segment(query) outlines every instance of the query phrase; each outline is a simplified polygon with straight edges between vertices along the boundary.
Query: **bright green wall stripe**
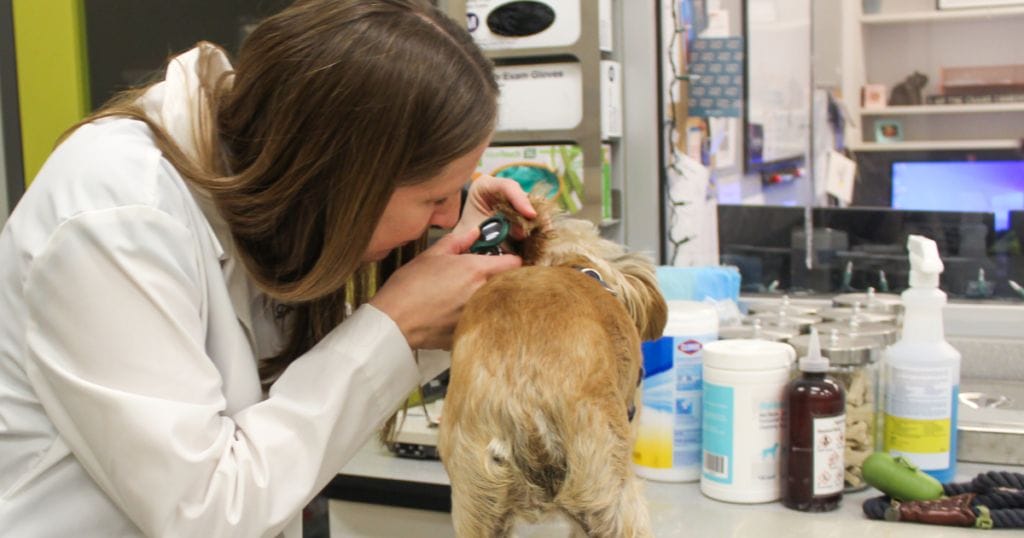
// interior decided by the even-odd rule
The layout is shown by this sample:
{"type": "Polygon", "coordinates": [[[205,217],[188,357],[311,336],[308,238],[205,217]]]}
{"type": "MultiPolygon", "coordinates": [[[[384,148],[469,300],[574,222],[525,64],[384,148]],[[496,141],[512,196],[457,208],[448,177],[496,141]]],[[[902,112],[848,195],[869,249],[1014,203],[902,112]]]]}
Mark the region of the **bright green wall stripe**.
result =
{"type": "Polygon", "coordinates": [[[34,177],[53,148],[57,138],[71,125],[84,117],[89,110],[84,21],[82,0],[13,0],[13,21],[18,79],[19,103],[26,184],[34,177]]]}

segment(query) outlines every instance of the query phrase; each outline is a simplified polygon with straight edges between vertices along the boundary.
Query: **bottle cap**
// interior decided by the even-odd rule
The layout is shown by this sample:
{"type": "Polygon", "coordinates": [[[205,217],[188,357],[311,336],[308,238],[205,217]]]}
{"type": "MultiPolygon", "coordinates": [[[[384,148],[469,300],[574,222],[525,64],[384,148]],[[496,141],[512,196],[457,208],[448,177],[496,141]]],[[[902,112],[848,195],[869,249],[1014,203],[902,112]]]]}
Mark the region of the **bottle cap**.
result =
{"type": "Polygon", "coordinates": [[[928,287],[937,288],[939,284],[939,276],[943,271],[944,267],[938,252],[936,242],[926,237],[918,235],[908,235],[908,247],[911,270],[909,280],[910,287],[928,287]]]}
{"type": "Polygon", "coordinates": [[[821,354],[821,348],[818,333],[816,328],[811,329],[807,355],[799,359],[799,369],[804,372],[815,372],[822,373],[827,371],[829,366],[829,360],[821,354]]]}

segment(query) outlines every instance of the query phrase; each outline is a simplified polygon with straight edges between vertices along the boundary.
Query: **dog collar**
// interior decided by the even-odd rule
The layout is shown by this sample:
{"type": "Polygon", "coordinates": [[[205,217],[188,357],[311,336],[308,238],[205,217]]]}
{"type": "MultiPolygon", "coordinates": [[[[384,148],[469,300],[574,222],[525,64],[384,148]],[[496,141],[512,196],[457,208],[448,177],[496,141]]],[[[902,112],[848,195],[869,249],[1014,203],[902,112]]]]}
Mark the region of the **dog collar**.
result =
{"type": "Polygon", "coordinates": [[[609,286],[602,276],[597,270],[592,268],[576,265],[572,267],[585,275],[594,279],[600,283],[605,289],[614,295],[617,295],[613,289],[609,286]]]}

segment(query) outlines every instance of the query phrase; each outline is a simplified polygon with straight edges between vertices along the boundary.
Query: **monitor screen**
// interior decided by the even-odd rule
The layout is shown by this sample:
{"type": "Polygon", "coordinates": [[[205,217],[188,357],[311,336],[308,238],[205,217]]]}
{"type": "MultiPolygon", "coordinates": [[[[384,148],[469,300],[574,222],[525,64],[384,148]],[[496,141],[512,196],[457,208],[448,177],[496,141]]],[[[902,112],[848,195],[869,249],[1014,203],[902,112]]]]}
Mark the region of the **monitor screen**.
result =
{"type": "Polygon", "coordinates": [[[968,211],[991,212],[995,214],[995,231],[1000,232],[1009,229],[1009,211],[1024,209],[1024,160],[997,160],[993,161],[932,161],[892,162],[892,194],[891,205],[893,209],[951,211],[968,211]]]}

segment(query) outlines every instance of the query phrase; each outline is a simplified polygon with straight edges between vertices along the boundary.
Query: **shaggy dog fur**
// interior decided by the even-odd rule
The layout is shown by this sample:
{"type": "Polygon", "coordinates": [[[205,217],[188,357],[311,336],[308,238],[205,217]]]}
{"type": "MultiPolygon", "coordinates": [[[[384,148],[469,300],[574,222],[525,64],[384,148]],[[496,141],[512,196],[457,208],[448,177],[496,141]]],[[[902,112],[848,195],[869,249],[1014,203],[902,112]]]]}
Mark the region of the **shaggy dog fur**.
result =
{"type": "Polygon", "coordinates": [[[439,452],[452,484],[452,516],[458,537],[509,536],[517,519],[533,523],[543,514],[560,511],[579,526],[577,531],[589,536],[618,537],[650,536],[647,509],[630,461],[636,432],[627,415],[640,406],[641,340],[660,338],[666,322],[667,306],[658,289],[651,261],[603,238],[591,222],[557,215],[552,202],[533,196],[540,218],[528,222],[508,208],[503,213],[528,233],[517,249],[524,259],[524,267],[495,276],[470,299],[456,329],[450,379],[441,422],[439,452]],[[595,269],[608,286],[580,271],[581,267],[595,269]]]}

